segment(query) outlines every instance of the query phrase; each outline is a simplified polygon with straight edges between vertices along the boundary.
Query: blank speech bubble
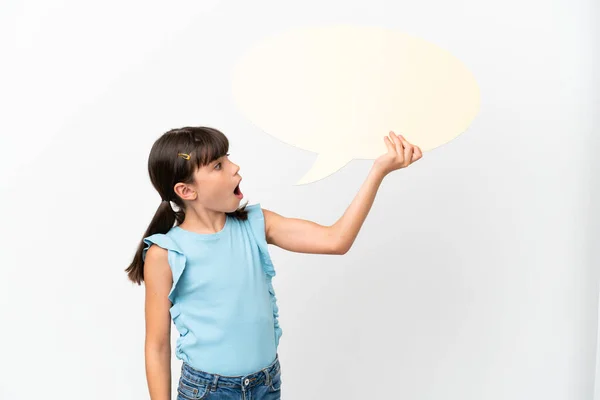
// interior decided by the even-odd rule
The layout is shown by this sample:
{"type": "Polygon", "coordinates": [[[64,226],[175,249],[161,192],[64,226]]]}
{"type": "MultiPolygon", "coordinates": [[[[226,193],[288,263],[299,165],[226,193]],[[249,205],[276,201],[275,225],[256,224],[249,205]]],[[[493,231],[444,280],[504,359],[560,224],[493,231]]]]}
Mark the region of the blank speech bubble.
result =
{"type": "Polygon", "coordinates": [[[375,159],[387,151],[383,138],[391,130],[402,135],[425,152],[448,142],[465,131],[478,113],[480,105],[479,88],[472,74],[458,59],[436,45],[398,31],[374,27],[359,27],[347,25],[301,28],[266,38],[250,47],[237,62],[232,71],[232,88],[234,100],[244,115],[253,123],[267,133],[291,145],[318,153],[318,157],[311,168],[295,185],[300,185],[320,180],[339,170],[353,159],[375,159]]]}

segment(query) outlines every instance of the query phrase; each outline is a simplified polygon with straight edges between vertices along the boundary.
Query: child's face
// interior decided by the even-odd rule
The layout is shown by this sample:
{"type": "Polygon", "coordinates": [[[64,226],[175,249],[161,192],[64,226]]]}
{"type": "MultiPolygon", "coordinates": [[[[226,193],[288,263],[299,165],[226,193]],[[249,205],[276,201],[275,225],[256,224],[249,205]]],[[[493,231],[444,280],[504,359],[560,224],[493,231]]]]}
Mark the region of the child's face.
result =
{"type": "Polygon", "coordinates": [[[229,160],[228,156],[225,155],[194,172],[197,185],[198,201],[205,207],[212,210],[227,212],[233,212],[238,208],[243,195],[236,195],[234,191],[242,178],[238,173],[240,167],[236,164],[229,160]]]}

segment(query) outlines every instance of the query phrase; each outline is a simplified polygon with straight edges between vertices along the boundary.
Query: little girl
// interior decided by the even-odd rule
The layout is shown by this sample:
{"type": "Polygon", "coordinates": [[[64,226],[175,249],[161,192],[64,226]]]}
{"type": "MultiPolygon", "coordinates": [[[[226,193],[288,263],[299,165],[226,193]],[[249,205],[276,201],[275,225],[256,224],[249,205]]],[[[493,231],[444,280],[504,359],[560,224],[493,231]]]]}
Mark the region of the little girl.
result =
{"type": "Polygon", "coordinates": [[[131,264],[126,270],[130,280],[138,284],[145,283],[145,368],[151,400],[168,400],[171,393],[171,367],[170,328],[172,319],[179,333],[175,354],[183,362],[177,389],[177,400],[205,399],[222,400],[275,400],[281,397],[281,371],[277,350],[282,331],[278,322],[278,309],[272,282],[275,271],[266,244],[272,244],[292,252],[323,254],[345,254],[350,248],[371,207],[380,183],[389,172],[405,167],[422,157],[421,150],[393,132],[384,138],[388,151],[376,160],[367,179],[342,217],[333,225],[325,226],[306,220],[284,217],[274,212],[261,208],[259,204],[239,206],[241,198],[239,167],[228,158],[229,142],[225,135],[216,129],[207,127],[187,127],[168,131],[155,141],[151,149],[147,166],[150,178],[162,201],[143,237],[131,264]]]}

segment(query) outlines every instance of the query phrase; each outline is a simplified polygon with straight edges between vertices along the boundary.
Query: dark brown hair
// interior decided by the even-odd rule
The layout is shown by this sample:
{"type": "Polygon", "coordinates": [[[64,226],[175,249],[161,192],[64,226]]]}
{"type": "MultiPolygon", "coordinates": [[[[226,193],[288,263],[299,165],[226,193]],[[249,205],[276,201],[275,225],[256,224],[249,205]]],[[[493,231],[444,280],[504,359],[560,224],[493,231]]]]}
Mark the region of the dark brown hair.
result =
{"type": "MultiPolygon", "coordinates": [[[[229,150],[229,142],[226,136],[217,129],[208,127],[185,127],[177,129],[173,129],[165,133],[155,141],[150,151],[148,162],[148,172],[152,184],[161,197],[162,201],[144,234],[131,263],[125,270],[130,280],[139,285],[143,282],[144,270],[144,262],[141,254],[146,246],[142,239],[157,233],[167,233],[176,223],[181,225],[185,216],[185,205],[183,201],[174,191],[175,184],[179,182],[190,184],[194,183],[194,173],[198,169],[227,154],[229,150]],[[187,159],[177,155],[181,153],[189,154],[191,158],[187,159]],[[173,210],[170,202],[176,203],[178,210],[173,210]]],[[[242,220],[247,220],[246,203],[235,211],[226,214],[242,220]]]]}

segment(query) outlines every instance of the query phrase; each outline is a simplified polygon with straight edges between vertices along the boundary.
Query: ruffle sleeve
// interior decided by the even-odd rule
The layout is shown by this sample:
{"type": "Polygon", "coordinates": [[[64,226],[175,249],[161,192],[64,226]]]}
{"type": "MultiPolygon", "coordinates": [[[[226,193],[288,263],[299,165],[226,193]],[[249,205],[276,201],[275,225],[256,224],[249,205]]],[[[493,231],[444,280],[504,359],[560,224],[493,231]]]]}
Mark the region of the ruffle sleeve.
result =
{"type": "Polygon", "coordinates": [[[153,243],[163,248],[168,250],[168,260],[173,276],[173,283],[170,291],[168,297],[171,303],[175,303],[177,284],[182,275],[186,265],[186,257],[174,240],[165,234],[157,233],[142,239],[146,246],[142,252],[142,258],[145,262],[145,257],[148,250],[153,243]]]}
{"type": "Polygon", "coordinates": [[[271,300],[271,304],[273,311],[275,334],[275,341],[277,345],[282,334],[282,330],[278,322],[279,312],[275,291],[272,283],[272,279],[276,274],[268,249],[268,245],[266,241],[265,224],[264,215],[259,203],[246,206],[246,210],[248,211],[248,218],[256,241],[258,245],[264,271],[266,275],[266,280],[271,300]]]}

